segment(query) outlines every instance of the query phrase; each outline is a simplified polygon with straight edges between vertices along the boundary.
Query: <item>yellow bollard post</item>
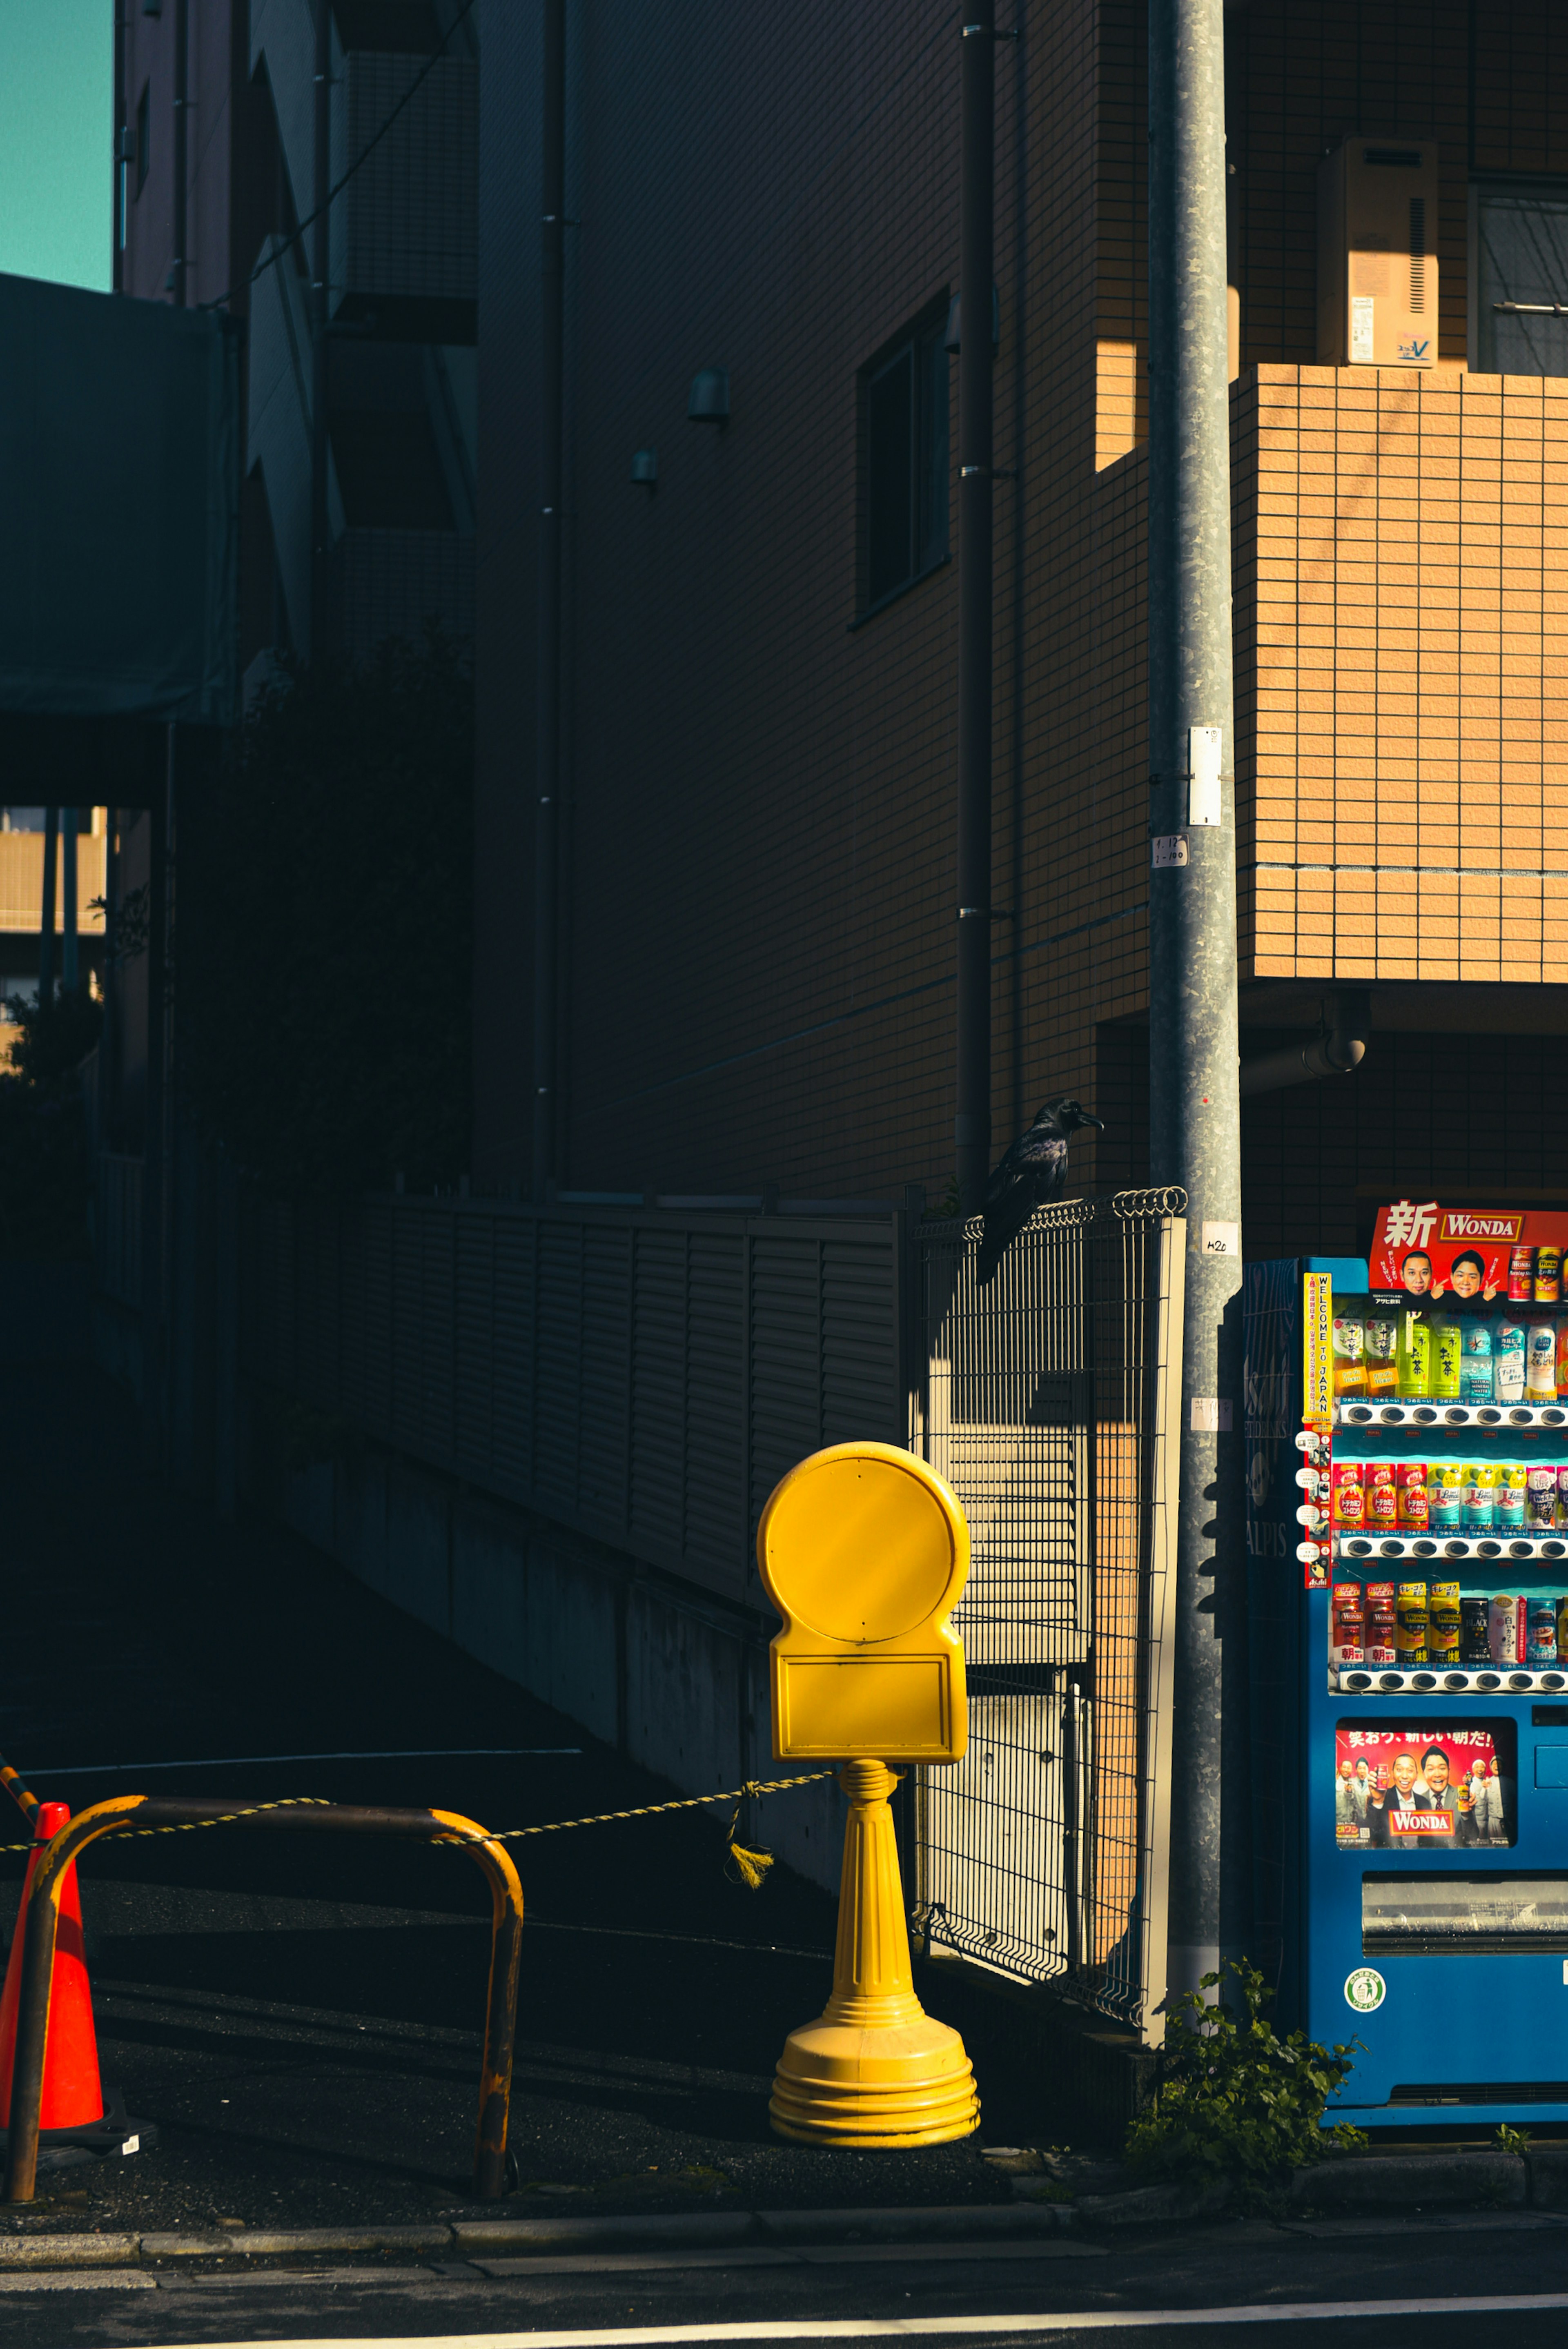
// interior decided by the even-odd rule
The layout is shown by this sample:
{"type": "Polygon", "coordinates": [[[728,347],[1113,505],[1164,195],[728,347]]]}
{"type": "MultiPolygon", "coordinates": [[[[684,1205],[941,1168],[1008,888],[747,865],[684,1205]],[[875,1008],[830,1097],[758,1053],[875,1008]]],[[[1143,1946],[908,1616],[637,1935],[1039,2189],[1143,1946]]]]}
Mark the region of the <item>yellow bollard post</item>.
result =
{"type": "Polygon", "coordinates": [[[913,1990],[911,1956],[889,1795],[898,1780],[888,1761],[952,1762],[962,1756],[967,1733],[962,1649],[947,1619],[968,1575],[969,1531],[955,1495],[926,1464],[894,1446],[867,1444],[834,1446],[805,1460],[775,1488],[758,1527],[758,1557],[764,1583],[785,1624],[771,1646],[774,1749],[780,1759],[846,1757],[839,1781],[849,1799],[833,1990],[821,2018],[790,2033],[777,2069],[769,2117],[775,2133],[794,2140],[875,2148],[943,2142],[972,2133],[980,2120],[973,2073],[959,2033],[925,2014],[913,1990]]]}
{"type": "Polygon", "coordinates": [[[979,2106],[972,2070],[960,2033],[925,2013],[916,1995],[889,1795],[898,1777],[878,1760],[846,1763],[839,1778],[852,1806],[846,1827],[833,1992],[819,2021],[797,2028],[786,2040],[769,2106],[772,2127],[781,2136],[805,2142],[845,2142],[868,2148],[940,2143],[968,2135],[979,2126],[979,2106]]]}

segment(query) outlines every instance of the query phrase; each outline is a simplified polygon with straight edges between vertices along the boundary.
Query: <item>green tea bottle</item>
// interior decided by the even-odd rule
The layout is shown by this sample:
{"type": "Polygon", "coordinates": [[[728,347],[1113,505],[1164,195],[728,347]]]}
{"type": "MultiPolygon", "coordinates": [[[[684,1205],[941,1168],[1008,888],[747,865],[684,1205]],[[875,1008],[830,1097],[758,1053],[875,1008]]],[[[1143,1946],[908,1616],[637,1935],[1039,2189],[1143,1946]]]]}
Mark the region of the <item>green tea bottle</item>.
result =
{"type": "Polygon", "coordinates": [[[1397,1365],[1397,1393],[1401,1400],[1426,1400],[1431,1388],[1432,1361],[1431,1328],[1425,1315],[1410,1309],[1400,1310],[1397,1365]]]}
{"type": "Polygon", "coordinates": [[[1462,1349],[1462,1335],[1457,1318],[1435,1312],[1428,1318],[1430,1335],[1430,1373],[1429,1394],[1433,1400],[1458,1401],[1460,1392],[1462,1349]]]}

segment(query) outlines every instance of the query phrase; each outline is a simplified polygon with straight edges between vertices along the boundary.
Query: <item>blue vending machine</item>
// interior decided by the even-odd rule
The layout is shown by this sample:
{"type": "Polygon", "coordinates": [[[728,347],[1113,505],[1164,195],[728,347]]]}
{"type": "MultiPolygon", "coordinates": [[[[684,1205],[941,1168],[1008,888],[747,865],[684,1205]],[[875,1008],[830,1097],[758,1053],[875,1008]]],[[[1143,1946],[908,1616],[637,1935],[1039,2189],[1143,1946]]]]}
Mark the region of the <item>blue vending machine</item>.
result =
{"type": "Polygon", "coordinates": [[[1374,2127],[1568,2121],[1568,1682],[1558,1644],[1568,1633],[1568,1307],[1562,1302],[1561,1248],[1568,1216],[1465,1212],[1403,1202],[1379,1211],[1370,1259],[1295,1258],[1248,1266],[1243,1286],[1256,1958],[1279,1990],[1278,2018],[1324,2043],[1363,2042],[1332,2117],[1374,2127]]]}

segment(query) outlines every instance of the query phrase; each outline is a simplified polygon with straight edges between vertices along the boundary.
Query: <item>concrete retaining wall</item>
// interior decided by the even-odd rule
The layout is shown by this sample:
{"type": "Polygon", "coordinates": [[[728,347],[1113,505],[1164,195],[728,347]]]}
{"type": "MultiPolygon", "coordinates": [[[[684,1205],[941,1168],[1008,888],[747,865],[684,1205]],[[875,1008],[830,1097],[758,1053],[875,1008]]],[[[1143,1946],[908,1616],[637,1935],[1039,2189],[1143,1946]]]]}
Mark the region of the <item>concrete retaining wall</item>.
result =
{"type": "MultiPolygon", "coordinates": [[[[393,1603],[680,1789],[694,1794],[785,1774],[772,1759],[767,1679],[768,1625],[655,1568],[376,1447],[353,1443],[336,1457],[284,1472],[255,1457],[253,1497],[393,1603]]],[[[837,1890],[845,1807],[835,1783],[826,1781],[764,1803],[746,1831],[813,1882],[837,1890]]]]}

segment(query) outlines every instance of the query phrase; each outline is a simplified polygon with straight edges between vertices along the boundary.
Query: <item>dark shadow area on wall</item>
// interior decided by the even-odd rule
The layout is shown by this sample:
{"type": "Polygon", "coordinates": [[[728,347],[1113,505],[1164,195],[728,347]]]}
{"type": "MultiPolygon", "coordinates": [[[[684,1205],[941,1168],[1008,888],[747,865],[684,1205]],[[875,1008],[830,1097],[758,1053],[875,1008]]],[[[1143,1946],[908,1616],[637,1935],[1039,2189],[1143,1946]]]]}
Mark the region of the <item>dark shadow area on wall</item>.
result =
{"type": "MultiPolygon", "coordinates": [[[[1535,1036],[1388,1032],[1374,1029],[1366,1061],[1354,1075],[1259,1095],[1242,1102],[1244,1254],[1253,1259],[1300,1254],[1365,1254],[1377,1205],[1403,1196],[1435,1197],[1453,1205],[1568,1203],[1568,1092],[1558,1081],[1552,1039],[1535,1036]]],[[[1142,1185],[1148,1179],[1147,1034],[1140,1030],[1106,1028],[1098,1034],[1097,1107],[1107,1129],[1096,1150],[1097,1188],[1142,1185]]],[[[1242,1052],[1249,1057],[1293,1040],[1291,1032],[1244,1030],[1242,1052]]]]}

